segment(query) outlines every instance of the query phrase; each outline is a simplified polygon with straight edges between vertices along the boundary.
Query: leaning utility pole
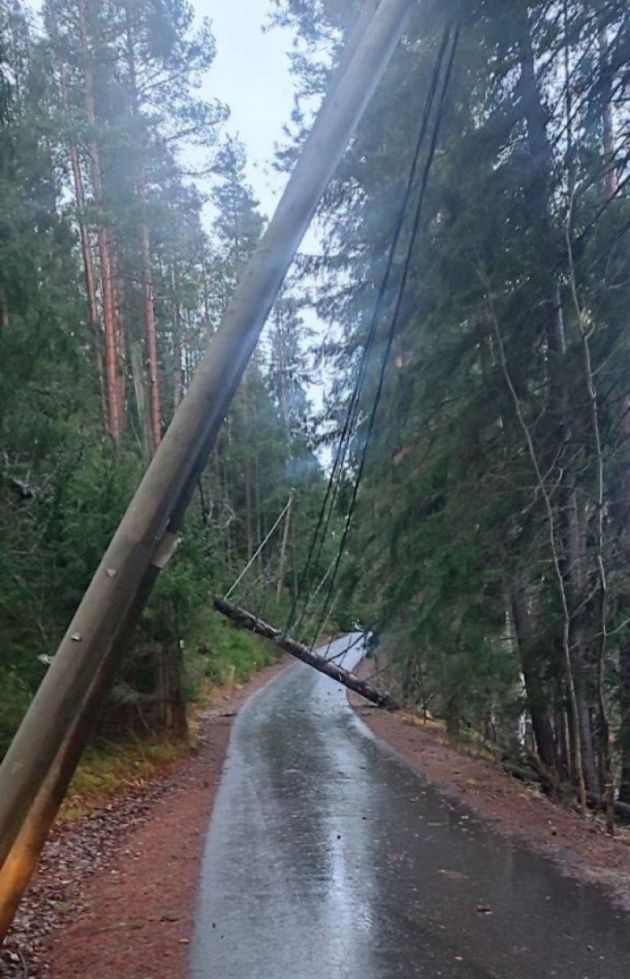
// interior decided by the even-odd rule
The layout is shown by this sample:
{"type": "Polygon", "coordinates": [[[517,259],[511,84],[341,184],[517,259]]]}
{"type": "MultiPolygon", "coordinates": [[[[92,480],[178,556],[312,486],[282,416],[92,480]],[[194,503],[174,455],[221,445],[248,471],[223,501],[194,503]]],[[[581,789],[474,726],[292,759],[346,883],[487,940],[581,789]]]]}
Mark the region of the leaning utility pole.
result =
{"type": "MultiPolygon", "coordinates": [[[[418,0],[382,0],[360,36],[355,39],[344,70],[325,99],[274,216],[242,276],[218,332],[213,337],[205,356],[114,536],[0,768],[0,865],[4,863],[34,806],[47,826],[25,834],[31,841],[19,856],[32,869],[56,809],[41,796],[67,781],[69,756],[73,767],[80,754],[75,742],[85,743],[90,720],[98,710],[121,657],[126,639],[131,634],[156,580],[178,543],[177,533],[196,480],[207,459],[223,419],[290,264],[319,201],[404,29],[405,21],[418,0]],[[71,730],[72,750],[65,755],[71,730]],[[55,780],[54,767],[64,775],[55,780]]],[[[16,894],[0,892],[0,903],[13,904],[16,894]]]]}

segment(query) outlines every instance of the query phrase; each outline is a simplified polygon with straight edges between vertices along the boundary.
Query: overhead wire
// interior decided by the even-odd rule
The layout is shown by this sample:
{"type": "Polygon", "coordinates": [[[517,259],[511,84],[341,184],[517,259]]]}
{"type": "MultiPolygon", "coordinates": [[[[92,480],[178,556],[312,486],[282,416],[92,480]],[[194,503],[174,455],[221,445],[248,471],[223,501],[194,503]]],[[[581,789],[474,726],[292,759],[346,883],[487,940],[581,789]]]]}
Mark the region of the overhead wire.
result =
{"type": "MultiPolygon", "coordinates": [[[[341,437],[323,505],[314,536],[314,542],[319,531],[319,543],[315,560],[319,560],[323,546],[327,536],[331,518],[334,512],[342,478],[343,471],[360,405],[360,398],[367,374],[367,369],[374,346],[379,321],[394,263],[420,159],[420,154],[426,135],[450,30],[446,27],[444,31],[431,79],[429,90],[425,103],[420,129],[402,202],[395,226],[384,274],[371,317],[368,333],[341,437]],[[325,520],[322,527],[322,515],[326,513],[325,520]]],[[[309,560],[303,578],[308,575],[309,560]]]]}
{"type": "MultiPolygon", "coordinates": [[[[360,399],[363,388],[392,271],[420,163],[421,152],[426,136],[447,48],[452,29],[447,25],[444,30],[434,66],[405,190],[395,224],[384,272],[372,313],[366,339],[333,464],[310,544],[306,560],[287,620],[286,628],[287,632],[299,624],[313,599],[312,593],[306,599],[303,610],[296,621],[295,616],[305,584],[312,566],[319,558],[328,533],[331,517],[335,507],[341,479],[360,405],[360,399]]],[[[451,52],[449,75],[454,53],[454,47],[451,52]]],[[[334,579],[339,564],[335,559],[334,579]]],[[[443,105],[444,92],[441,100],[443,105]]]]}
{"type": "Polygon", "coordinates": [[[363,476],[368,451],[374,428],[376,416],[382,395],[386,371],[395,335],[419,230],[424,200],[444,113],[444,106],[450,83],[455,56],[459,39],[460,29],[457,25],[453,35],[429,149],[423,172],[412,228],[402,273],[382,359],[378,380],[356,477],[354,481],[352,494],[332,573],[315,634],[318,635],[329,613],[329,608],[355,509],[360,484],[363,476]]]}
{"type": "Polygon", "coordinates": [[[259,545],[245,566],[230,587],[223,597],[225,600],[229,599],[256,559],[260,554],[267,543],[272,536],[290,508],[292,498],[290,496],[288,501],[277,518],[269,531],[259,545]]]}

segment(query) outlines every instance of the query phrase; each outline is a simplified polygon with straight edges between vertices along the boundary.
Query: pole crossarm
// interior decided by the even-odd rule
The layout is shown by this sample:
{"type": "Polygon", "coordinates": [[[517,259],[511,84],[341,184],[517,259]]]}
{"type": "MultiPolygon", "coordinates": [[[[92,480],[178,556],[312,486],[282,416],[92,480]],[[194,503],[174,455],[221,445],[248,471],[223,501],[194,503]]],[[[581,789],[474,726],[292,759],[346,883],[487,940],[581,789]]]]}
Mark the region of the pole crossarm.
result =
{"type": "Polygon", "coordinates": [[[331,660],[327,660],[301,643],[284,635],[281,630],[267,623],[223,598],[214,597],[214,608],[237,625],[247,630],[270,640],[281,649],[305,663],[361,695],[379,707],[391,710],[398,710],[400,705],[389,692],[378,689],[371,683],[360,678],[331,660]]]}

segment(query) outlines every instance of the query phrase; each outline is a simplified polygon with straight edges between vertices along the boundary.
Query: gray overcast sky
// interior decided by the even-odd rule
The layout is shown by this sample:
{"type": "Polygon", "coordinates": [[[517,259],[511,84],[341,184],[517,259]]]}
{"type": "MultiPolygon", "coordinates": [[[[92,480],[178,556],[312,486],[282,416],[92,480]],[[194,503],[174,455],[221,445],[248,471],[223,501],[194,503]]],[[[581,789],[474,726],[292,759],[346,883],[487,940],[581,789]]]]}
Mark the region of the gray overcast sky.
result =
{"type": "MultiPolygon", "coordinates": [[[[293,48],[294,34],[290,29],[276,27],[264,33],[262,29],[269,19],[271,0],[191,0],[199,17],[207,17],[211,20],[217,47],[217,55],[202,89],[205,96],[218,98],[229,105],[232,113],[225,129],[232,135],[238,136],[245,147],[248,163],[248,178],[266,216],[270,218],[288,176],[274,172],[271,167],[276,143],[283,142],[282,126],[290,120],[294,89],[290,72],[289,53],[293,48]]],[[[309,394],[316,407],[321,407],[323,394],[321,378],[314,376],[314,383],[309,386],[309,394]]],[[[309,251],[318,251],[318,239],[316,229],[309,229],[303,242],[309,251]]],[[[318,335],[324,330],[313,311],[304,310],[304,319],[318,335]]]]}
{"type": "Polygon", "coordinates": [[[293,101],[293,83],[290,75],[288,54],[293,44],[293,31],[276,27],[264,34],[262,29],[269,19],[271,0],[192,0],[197,16],[210,18],[217,43],[217,56],[202,89],[207,97],[217,97],[229,105],[232,115],[226,127],[231,134],[239,137],[245,147],[248,159],[248,175],[253,188],[261,203],[261,210],[270,216],[287,177],[273,172],[270,165],[276,143],[282,140],[282,127],[289,119],[293,101]]]}

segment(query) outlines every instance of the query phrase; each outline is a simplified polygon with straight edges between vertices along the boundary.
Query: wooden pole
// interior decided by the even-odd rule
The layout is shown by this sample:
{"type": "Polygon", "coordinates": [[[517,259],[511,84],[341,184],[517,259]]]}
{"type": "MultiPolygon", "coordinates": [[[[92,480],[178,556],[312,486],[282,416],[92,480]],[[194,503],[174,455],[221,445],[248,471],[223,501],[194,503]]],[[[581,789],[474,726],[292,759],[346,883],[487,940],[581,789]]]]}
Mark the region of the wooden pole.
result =
{"type": "MultiPolygon", "coordinates": [[[[84,700],[80,705],[12,846],[0,868],[0,944],[6,935],[23,894],[37,865],[38,860],[58,811],[64,799],[85,745],[97,720],[100,708],[115,677],[117,666],[116,660],[112,656],[100,665],[84,700]]],[[[157,577],[158,569],[152,569],[128,614],[120,623],[116,640],[122,644],[132,633],[135,623],[157,577]]]]}
{"type": "Polygon", "coordinates": [[[215,597],[213,604],[218,611],[239,626],[274,642],[279,648],[359,694],[379,707],[397,711],[399,705],[389,692],[380,690],[368,681],[361,680],[359,677],[330,660],[325,659],[302,644],[284,635],[281,630],[274,627],[221,597],[215,597]]]}
{"type": "Polygon", "coordinates": [[[69,729],[65,739],[51,766],[43,783],[0,870],[0,935],[4,938],[10,926],[22,896],[29,882],[53,822],[66,794],[87,738],[91,732],[95,719],[91,707],[99,693],[106,692],[109,686],[108,677],[102,672],[96,678],[85,704],[79,709],[76,719],[69,729]]]}
{"type": "Polygon", "coordinates": [[[158,573],[165,565],[176,543],[176,532],[196,478],[205,461],[288,268],[324,190],[388,62],[416,0],[381,0],[333,94],[325,100],[272,220],[244,272],[218,332],[213,336],[207,353],[106,552],[41,685],[0,768],[0,863],[6,858],[100,668],[118,663],[124,644],[120,635],[136,622],[158,573]]]}

